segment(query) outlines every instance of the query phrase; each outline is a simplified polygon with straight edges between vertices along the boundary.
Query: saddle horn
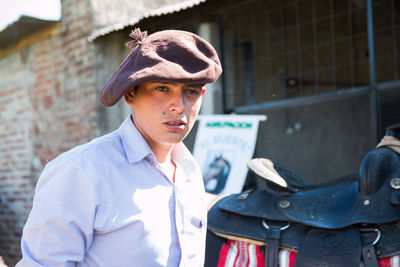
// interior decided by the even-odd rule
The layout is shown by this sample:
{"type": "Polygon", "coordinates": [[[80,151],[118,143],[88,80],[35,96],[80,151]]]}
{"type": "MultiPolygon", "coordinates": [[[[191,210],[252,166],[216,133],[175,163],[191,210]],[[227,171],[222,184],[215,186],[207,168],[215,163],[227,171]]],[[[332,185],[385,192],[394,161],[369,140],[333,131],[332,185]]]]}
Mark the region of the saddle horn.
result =
{"type": "Polygon", "coordinates": [[[361,164],[359,174],[360,178],[358,190],[360,194],[365,195],[371,195],[377,192],[384,182],[385,173],[384,164],[384,159],[383,155],[376,150],[375,150],[368,153],[364,158],[361,164]]]}
{"type": "Polygon", "coordinates": [[[368,153],[364,158],[361,164],[359,174],[360,175],[359,188],[358,190],[360,194],[365,195],[371,195],[375,193],[380,189],[386,178],[390,169],[389,163],[390,159],[393,155],[393,150],[400,154],[400,147],[400,124],[388,126],[384,137],[378,145],[376,149],[368,153]],[[380,149],[378,148],[385,148],[386,149],[380,149]]]}

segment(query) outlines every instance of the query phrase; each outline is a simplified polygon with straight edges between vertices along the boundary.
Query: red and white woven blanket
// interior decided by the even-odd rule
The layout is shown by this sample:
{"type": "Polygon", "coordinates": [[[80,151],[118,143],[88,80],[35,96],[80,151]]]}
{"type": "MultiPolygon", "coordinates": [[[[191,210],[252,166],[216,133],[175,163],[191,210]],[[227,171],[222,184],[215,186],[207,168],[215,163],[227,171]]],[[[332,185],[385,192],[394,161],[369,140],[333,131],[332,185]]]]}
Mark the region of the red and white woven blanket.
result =
{"type": "MultiPolygon", "coordinates": [[[[259,246],[251,243],[240,241],[233,240],[229,240],[228,243],[224,244],[221,249],[219,256],[219,261],[217,267],[265,267],[264,258],[264,254],[263,249],[259,246]]],[[[279,255],[279,267],[292,267],[294,263],[297,253],[293,251],[287,250],[280,250],[279,255]]],[[[400,267],[400,255],[391,257],[379,259],[379,267],[400,267]]],[[[362,267],[363,263],[359,266],[362,267]]]]}

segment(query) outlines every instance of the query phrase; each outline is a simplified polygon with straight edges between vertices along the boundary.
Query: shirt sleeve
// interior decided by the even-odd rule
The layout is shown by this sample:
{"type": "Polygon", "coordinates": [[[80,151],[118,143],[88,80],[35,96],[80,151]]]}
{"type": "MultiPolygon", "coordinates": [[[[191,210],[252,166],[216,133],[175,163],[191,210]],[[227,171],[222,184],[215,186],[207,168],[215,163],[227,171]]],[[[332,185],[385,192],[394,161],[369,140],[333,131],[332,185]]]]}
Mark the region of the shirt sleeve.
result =
{"type": "Polygon", "coordinates": [[[49,163],[44,170],[37,184],[31,212],[24,228],[21,244],[23,258],[16,266],[75,266],[83,261],[85,253],[90,246],[92,241],[94,223],[100,202],[93,178],[84,173],[80,166],[74,162],[71,161],[66,163],[49,163]]]}

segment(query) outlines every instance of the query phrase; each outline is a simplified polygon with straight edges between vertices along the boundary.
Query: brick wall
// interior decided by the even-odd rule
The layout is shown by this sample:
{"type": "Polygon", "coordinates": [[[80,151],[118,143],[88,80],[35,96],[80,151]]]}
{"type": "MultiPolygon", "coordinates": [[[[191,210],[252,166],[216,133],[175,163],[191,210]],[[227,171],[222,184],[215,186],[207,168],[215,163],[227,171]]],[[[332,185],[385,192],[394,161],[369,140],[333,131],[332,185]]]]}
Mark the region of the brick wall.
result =
{"type": "Polygon", "coordinates": [[[97,107],[97,96],[94,81],[94,45],[86,40],[92,29],[90,4],[88,0],[63,0],[62,22],[25,39],[12,48],[0,52],[0,202],[0,254],[8,266],[14,266],[20,257],[20,241],[22,229],[30,210],[36,182],[45,163],[65,151],[78,144],[83,143],[95,137],[97,125],[96,111],[97,107]]]}
{"type": "Polygon", "coordinates": [[[32,115],[31,110],[31,104],[27,97],[29,96],[25,82],[28,71],[20,62],[20,55],[16,53],[3,58],[0,62],[0,77],[4,77],[0,80],[0,130],[0,154],[1,152],[0,162],[0,252],[2,256],[13,258],[18,257],[19,244],[19,240],[23,223],[19,218],[26,217],[26,211],[25,207],[28,206],[32,195],[32,172],[30,163],[33,153],[33,148],[31,138],[32,115]]]}

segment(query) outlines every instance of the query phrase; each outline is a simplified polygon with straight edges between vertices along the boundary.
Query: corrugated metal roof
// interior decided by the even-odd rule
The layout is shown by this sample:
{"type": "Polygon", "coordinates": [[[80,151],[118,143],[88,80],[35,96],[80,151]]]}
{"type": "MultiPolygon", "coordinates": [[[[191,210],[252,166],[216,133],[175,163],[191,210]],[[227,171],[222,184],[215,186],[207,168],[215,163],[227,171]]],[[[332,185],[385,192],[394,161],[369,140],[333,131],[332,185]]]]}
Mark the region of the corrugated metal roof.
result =
{"type": "Polygon", "coordinates": [[[99,29],[92,32],[92,33],[88,38],[89,41],[92,41],[101,36],[103,36],[115,31],[121,30],[127,27],[127,26],[131,26],[136,24],[140,22],[141,20],[152,17],[160,16],[177,12],[196,6],[208,0],[187,0],[181,2],[163,7],[158,9],[152,10],[141,15],[122,22],[118,23],[105,27],[99,29]]]}
{"type": "Polygon", "coordinates": [[[60,20],[44,20],[29,16],[23,15],[18,18],[18,20],[9,25],[0,32],[0,48],[4,48],[16,44],[20,40],[38,31],[59,21],[60,20]]]}

